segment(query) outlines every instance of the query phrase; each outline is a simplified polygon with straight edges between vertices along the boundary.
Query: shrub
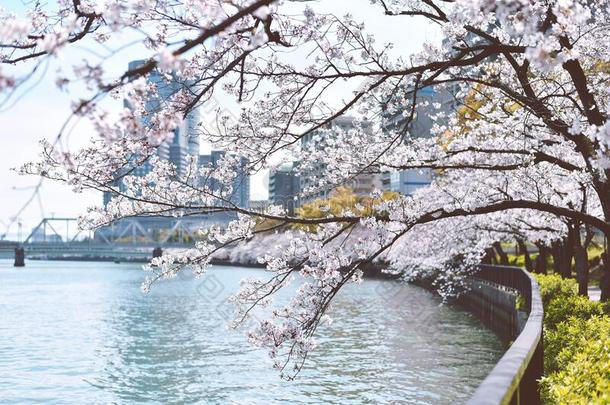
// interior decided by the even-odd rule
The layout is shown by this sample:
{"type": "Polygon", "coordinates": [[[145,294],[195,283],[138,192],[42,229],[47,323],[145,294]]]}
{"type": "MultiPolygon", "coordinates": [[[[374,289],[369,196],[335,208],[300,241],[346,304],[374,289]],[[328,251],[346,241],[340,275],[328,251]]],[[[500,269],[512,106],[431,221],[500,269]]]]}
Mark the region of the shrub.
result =
{"type": "Polygon", "coordinates": [[[610,404],[610,317],[606,316],[601,317],[595,316],[585,321],[573,318],[566,322],[560,324],[557,330],[549,333],[545,348],[545,355],[554,371],[547,370],[547,377],[543,378],[541,382],[542,395],[545,403],[556,404],[610,404]]]}
{"type": "Polygon", "coordinates": [[[589,341],[596,340],[602,338],[604,334],[610,333],[610,329],[604,331],[601,327],[605,324],[610,326],[610,318],[606,316],[595,316],[587,320],[572,317],[565,321],[558,324],[556,329],[547,331],[545,335],[544,345],[545,355],[545,370],[547,375],[565,368],[570,362],[578,350],[589,341]]]}
{"type": "Polygon", "coordinates": [[[590,301],[587,297],[574,295],[562,296],[551,300],[545,308],[544,325],[547,330],[552,330],[556,328],[559,323],[572,317],[583,320],[586,320],[595,315],[600,316],[604,315],[604,305],[599,302],[590,301]]]}
{"type": "Polygon", "coordinates": [[[545,333],[544,342],[545,370],[546,376],[541,381],[541,393],[545,403],[554,404],[610,404],[610,305],[590,301],[587,297],[577,296],[577,283],[570,279],[564,279],[556,275],[536,275],[539,285],[545,312],[544,327],[545,333]]]}
{"type": "Polygon", "coordinates": [[[573,296],[577,295],[577,284],[575,280],[571,279],[565,279],[558,275],[553,274],[549,275],[537,274],[535,276],[539,284],[541,297],[542,299],[545,310],[552,299],[559,297],[573,296]]]}

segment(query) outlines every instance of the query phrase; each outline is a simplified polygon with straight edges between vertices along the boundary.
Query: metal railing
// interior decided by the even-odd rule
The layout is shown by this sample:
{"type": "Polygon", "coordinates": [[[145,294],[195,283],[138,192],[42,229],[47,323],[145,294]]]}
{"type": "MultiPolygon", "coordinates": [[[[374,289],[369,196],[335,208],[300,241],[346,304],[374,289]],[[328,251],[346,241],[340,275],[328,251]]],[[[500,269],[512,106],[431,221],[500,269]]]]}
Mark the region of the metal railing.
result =
{"type": "Polygon", "coordinates": [[[502,288],[514,289],[524,299],[525,309],[529,314],[527,321],[515,340],[467,403],[471,405],[479,405],[516,404],[535,405],[540,404],[540,396],[538,386],[538,380],[543,376],[543,308],[537,282],[532,276],[520,268],[508,266],[496,266],[482,265],[480,269],[473,277],[495,284],[502,288]]]}

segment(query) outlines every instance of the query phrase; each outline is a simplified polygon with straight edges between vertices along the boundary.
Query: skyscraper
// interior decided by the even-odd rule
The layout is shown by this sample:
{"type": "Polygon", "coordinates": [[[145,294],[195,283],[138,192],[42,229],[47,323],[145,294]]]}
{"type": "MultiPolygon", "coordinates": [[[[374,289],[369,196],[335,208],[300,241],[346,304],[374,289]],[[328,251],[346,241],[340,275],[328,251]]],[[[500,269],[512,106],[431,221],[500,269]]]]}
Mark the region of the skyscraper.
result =
{"type": "MultiPolygon", "coordinates": [[[[199,136],[197,132],[197,127],[200,118],[198,109],[195,109],[188,113],[181,126],[175,129],[173,137],[168,141],[158,146],[155,154],[162,160],[168,160],[174,164],[179,175],[185,174],[188,155],[197,160],[199,153],[199,136]]],[[[192,87],[191,83],[180,78],[175,74],[164,74],[154,69],[147,77],[148,82],[155,85],[156,93],[149,96],[146,101],[145,108],[147,113],[141,121],[145,126],[150,125],[150,118],[163,109],[165,105],[178,91],[192,87]]],[[[132,170],[132,174],[136,176],[144,176],[153,170],[151,162],[147,161],[132,170]]],[[[146,60],[135,60],[128,64],[129,71],[135,69],[146,63],[146,60]]],[[[111,193],[104,192],[103,199],[104,206],[111,200],[111,193]]],[[[122,190],[122,185],[119,179],[116,185],[122,190]]],[[[131,108],[126,99],[124,103],[125,107],[131,108]]],[[[120,177],[119,172],[116,177],[120,177]]]]}
{"type": "Polygon", "coordinates": [[[296,165],[295,163],[286,163],[270,171],[269,176],[269,200],[271,204],[282,206],[290,215],[294,214],[294,209],[297,205],[300,188],[300,179],[295,169],[296,165]]]}
{"type": "MultiPolygon", "coordinates": [[[[408,133],[411,138],[429,137],[432,136],[431,132],[434,122],[430,115],[441,113],[448,114],[457,108],[457,103],[453,93],[450,89],[436,89],[430,86],[420,89],[417,94],[418,104],[416,107],[416,114],[413,120],[408,126],[408,133]],[[440,103],[440,109],[433,108],[432,103],[440,103]]],[[[430,169],[410,169],[408,170],[398,170],[383,173],[381,177],[382,187],[385,190],[394,191],[406,195],[412,195],[414,191],[431,183],[434,172],[430,169]]],[[[392,116],[386,117],[386,130],[399,128],[405,124],[407,119],[400,110],[398,113],[392,116]]]]}
{"type": "MultiPolygon", "coordinates": [[[[187,156],[190,155],[196,157],[199,155],[199,137],[197,133],[197,126],[199,119],[199,114],[197,109],[188,113],[181,127],[175,129],[173,137],[170,142],[165,143],[159,146],[157,154],[161,159],[168,160],[176,166],[177,172],[181,175],[185,173],[187,156]]],[[[165,103],[169,102],[172,97],[181,90],[192,88],[192,83],[178,77],[175,73],[169,74],[163,74],[157,70],[153,70],[146,79],[155,86],[157,92],[146,101],[146,108],[147,112],[151,113],[144,118],[144,124],[149,124],[149,119],[154,113],[162,110],[165,103]]],[[[147,61],[141,60],[137,60],[129,63],[129,70],[136,69],[147,61]]],[[[151,167],[145,164],[142,168],[143,175],[150,171],[151,167]]]]}
{"type": "MultiPolygon", "coordinates": [[[[231,192],[227,199],[229,203],[241,208],[249,208],[250,204],[250,178],[247,170],[248,160],[244,158],[240,158],[240,165],[241,169],[234,180],[231,188],[231,192]]],[[[216,150],[212,150],[209,155],[200,155],[198,163],[200,168],[205,167],[212,169],[217,168],[220,160],[226,155],[226,151],[216,150]]],[[[205,186],[217,193],[221,191],[222,184],[213,177],[200,178],[200,186],[205,186]]],[[[227,202],[220,202],[221,205],[227,202]]]]}

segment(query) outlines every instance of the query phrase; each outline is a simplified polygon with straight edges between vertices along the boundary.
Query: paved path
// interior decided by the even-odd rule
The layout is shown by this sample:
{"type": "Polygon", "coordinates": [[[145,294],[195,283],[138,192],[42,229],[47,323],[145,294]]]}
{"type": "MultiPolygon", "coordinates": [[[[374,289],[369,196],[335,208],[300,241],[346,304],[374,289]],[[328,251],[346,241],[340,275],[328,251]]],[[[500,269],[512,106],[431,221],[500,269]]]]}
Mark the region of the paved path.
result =
{"type": "Polygon", "coordinates": [[[588,293],[590,300],[595,301],[599,301],[601,297],[601,291],[599,287],[595,286],[590,286],[592,287],[588,287],[588,293]]]}

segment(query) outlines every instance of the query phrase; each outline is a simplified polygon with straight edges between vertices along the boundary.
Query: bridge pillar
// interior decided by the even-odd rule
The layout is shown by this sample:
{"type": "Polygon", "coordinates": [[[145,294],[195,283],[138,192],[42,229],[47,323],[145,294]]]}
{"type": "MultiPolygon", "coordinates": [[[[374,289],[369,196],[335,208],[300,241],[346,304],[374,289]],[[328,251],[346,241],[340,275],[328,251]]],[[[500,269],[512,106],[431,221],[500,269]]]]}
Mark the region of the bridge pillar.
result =
{"type": "Polygon", "coordinates": [[[153,258],[160,257],[163,255],[163,251],[161,247],[157,247],[153,249],[152,256],[153,258]]]}
{"type": "Polygon", "coordinates": [[[23,247],[17,247],[16,249],[15,247],[14,267],[24,267],[25,265],[25,251],[23,247]]]}

